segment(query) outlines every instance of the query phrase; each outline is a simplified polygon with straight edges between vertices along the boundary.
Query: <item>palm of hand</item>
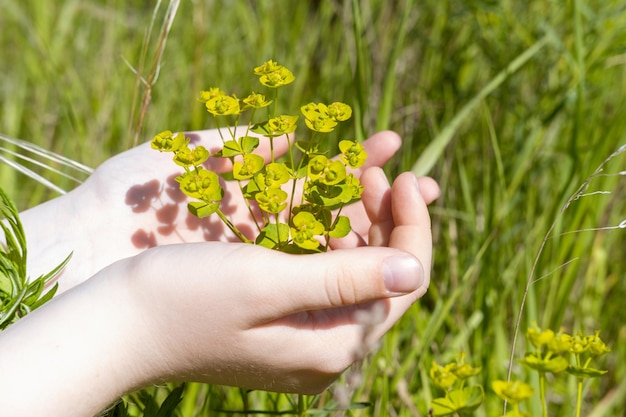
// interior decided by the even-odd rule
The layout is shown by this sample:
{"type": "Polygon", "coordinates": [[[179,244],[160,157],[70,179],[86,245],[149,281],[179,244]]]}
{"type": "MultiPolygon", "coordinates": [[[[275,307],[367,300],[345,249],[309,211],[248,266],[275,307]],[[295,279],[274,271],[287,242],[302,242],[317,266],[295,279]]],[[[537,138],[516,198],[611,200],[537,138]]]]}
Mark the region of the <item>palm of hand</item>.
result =
{"type": "MultiPolygon", "coordinates": [[[[187,209],[187,198],[179,189],[176,177],[182,173],[182,169],[173,164],[170,154],[162,154],[151,149],[147,142],[105,162],[84,185],[98,194],[109,219],[114,219],[114,224],[109,223],[105,226],[118,236],[111,236],[110,243],[121,244],[131,255],[144,249],[160,245],[200,241],[237,241],[216,217],[200,219],[190,214],[187,209]]],[[[236,182],[226,181],[223,185],[225,193],[221,209],[244,232],[251,233],[254,224],[245,207],[236,182]]],[[[187,135],[195,142],[201,143],[212,151],[217,150],[221,142],[216,131],[206,131],[187,135]]],[[[226,168],[226,163],[211,157],[208,168],[217,172],[223,172],[226,168]]]]}

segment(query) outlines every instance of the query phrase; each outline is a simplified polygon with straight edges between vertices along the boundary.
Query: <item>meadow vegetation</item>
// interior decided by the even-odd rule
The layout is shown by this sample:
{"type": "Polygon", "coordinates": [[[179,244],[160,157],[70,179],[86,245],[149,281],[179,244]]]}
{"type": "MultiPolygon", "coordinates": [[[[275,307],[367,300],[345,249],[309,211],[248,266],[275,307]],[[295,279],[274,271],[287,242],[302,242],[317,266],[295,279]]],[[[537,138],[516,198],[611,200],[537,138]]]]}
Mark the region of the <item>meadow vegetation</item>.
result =
{"type": "MultiPolygon", "coordinates": [[[[127,396],[109,415],[165,415],[169,403],[176,417],[268,414],[293,410],[300,414],[372,416],[427,416],[430,401],[441,394],[428,377],[432,362],[449,363],[464,354],[465,361],[481,371],[469,380],[484,387],[485,399],[475,416],[502,416],[503,404],[491,388],[493,381],[510,377],[537,386],[539,377],[518,363],[529,347],[524,335],[528,327],[594,334],[596,330],[612,351],[597,363],[609,373],[584,383],[583,416],[619,416],[626,407],[626,252],[626,2],[622,0],[517,1],[511,0],[367,0],[287,1],[201,0],[177,2],[133,0],[1,0],[0,7],[0,133],[3,137],[21,139],[91,167],[163,130],[191,130],[209,127],[210,119],[198,98],[200,91],[213,86],[248,92],[257,88],[249,69],[273,58],[291,69],[298,77],[280,96],[282,108],[299,108],[301,103],[342,101],[353,107],[353,118],[339,127],[336,138],[361,139],[383,128],[397,131],[403,138],[402,150],[385,169],[391,179],[407,169],[436,178],[443,196],[431,207],[435,252],[431,289],[386,336],[377,350],[354,368],[362,379],[349,389],[354,410],[335,413],[323,409],[335,401],[334,388],[319,397],[299,397],[192,383],[154,387],[127,396]],[[169,9],[173,13],[167,37],[163,36],[162,23],[169,9]],[[161,414],[156,411],[172,392],[161,414]]],[[[5,164],[0,164],[0,185],[22,210],[58,194],[5,164]]],[[[81,181],[89,172],[49,160],[5,140],[0,143],[0,158],[22,162],[67,191],[76,185],[76,181],[18,158],[26,155],[81,181]]],[[[574,416],[577,389],[576,379],[547,375],[550,416],[574,416]]],[[[537,393],[519,407],[535,417],[543,414],[537,393]]]]}

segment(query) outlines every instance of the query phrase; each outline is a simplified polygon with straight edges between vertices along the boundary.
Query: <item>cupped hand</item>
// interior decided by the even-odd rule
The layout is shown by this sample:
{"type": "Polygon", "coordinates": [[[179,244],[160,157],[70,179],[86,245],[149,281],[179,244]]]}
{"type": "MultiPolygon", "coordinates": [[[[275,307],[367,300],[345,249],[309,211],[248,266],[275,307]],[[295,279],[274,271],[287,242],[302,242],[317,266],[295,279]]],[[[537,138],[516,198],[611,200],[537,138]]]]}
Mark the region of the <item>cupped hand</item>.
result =
{"type": "Polygon", "coordinates": [[[122,394],[160,381],[187,380],[289,392],[318,393],[330,384],[363,351],[364,343],[381,337],[426,290],[430,280],[431,244],[430,221],[426,206],[440,191],[430,179],[416,180],[411,173],[400,174],[391,187],[380,169],[371,167],[361,175],[365,190],[362,201],[365,219],[343,249],[312,255],[290,255],[243,243],[205,242],[159,246],[114,263],[85,282],[42,306],[2,333],[0,350],[11,353],[0,357],[0,390],[8,395],[0,406],[2,415],[28,416],[32,415],[69,416],[93,415],[122,394]],[[28,401],[37,392],[37,402],[28,401]],[[372,318],[364,324],[363,316],[372,318]]]}
{"type": "MultiPolygon", "coordinates": [[[[30,254],[29,269],[33,277],[48,272],[72,251],[73,257],[59,279],[59,293],[67,290],[113,262],[139,253],[148,248],[166,244],[206,241],[233,241],[237,240],[216,216],[212,216],[201,220],[190,214],[186,208],[187,199],[179,190],[175,179],[182,171],[171,161],[172,155],[152,150],[148,142],[111,158],[98,167],[87,181],[68,194],[23,213],[22,218],[29,238],[30,254]]],[[[225,194],[221,210],[245,233],[251,233],[254,227],[236,181],[224,183],[225,194]]],[[[367,164],[356,172],[357,177],[366,167],[381,166],[399,149],[400,140],[394,132],[380,132],[363,143],[369,155],[367,164]]],[[[222,142],[217,129],[186,133],[195,145],[205,145],[212,153],[221,148],[222,142]]],[[[368,220],[361,205],[356,203],[351,215],[364,230],[368,220]]],[[[228,161],[220,158],[209,158],[209,169],[222,172],[228,169],[228,161]]],[[[274,144],[275,155],[279,155],[287,151],[287,139],[277,137],[274,144]]],[[[259,152],[267,159],[270,153],[268,140],[261,138],[259,152]]]]}
{"type": "MultiPolygon", "coordinates": [[[[137,375],[150,375],[149,380],[192,380],[286,392],[315,393],[321,391],[352,363],[365,339],[379,339],[428,288],[430,276],[431,248],[430,220],[424,197],[414,176],[409,173],[400,175],[391,188],[380,170],[373,167],[362,176],[365,188],[364,207],[371,220],[368,239],[371,246],[338,250],[312,255],[289,255],[251,245],[214,243],[168,246],[152,249],[134,258],[119,275],[133,276],[128,286],[143,322],[144,337],[137,338],[150,347],[151,355],[136,370],[137,375]],[[383,310],[382,316],[372,318],[375,322],[365,326],[358,317],[364,313],[373,313],[374,303],[383,310]]],[[[436,184],[424,180],[429,200],[438,193],[436,184]]]]}

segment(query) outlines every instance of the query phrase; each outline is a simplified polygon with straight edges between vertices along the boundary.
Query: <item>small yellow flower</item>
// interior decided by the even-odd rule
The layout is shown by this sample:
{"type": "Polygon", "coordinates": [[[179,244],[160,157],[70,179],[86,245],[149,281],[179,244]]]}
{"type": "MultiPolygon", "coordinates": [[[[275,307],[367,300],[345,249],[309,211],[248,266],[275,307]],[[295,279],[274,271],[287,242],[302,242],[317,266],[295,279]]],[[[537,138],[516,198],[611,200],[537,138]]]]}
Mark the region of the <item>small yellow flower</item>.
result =
{"type": "Polygon", "coordinates": [[[444,390],[448,390],[457,381],[458,377],[452,372],[456,364],[452,363],[442,366],[438,364],[433,360],[431,366],[429,373],[431,379],[435,385],[444,390]]]}
{"type": "Polygon", "coordinates": [[[492,383],[492,388],[498,397],[513,404],[516,404],[530,397],[534,394],[534,390],[531,385],[517,381],[507,381],[497,380],[492,383]]]}
{"type": "Polygon", "coordinates": [[[260,192],[255,195],[255,199],[262,210],[269,213],[278,213],[285,209],[287,205],[286,201],[288,194],[284,191],[279,188],[268,188],[266,191],[260,192]]]}
{"type": "Polygon", "coordinates": [[[552,340],[548,341],[547,347],[548,351],[552,353],[558,354],[569,351],[571,347],[572,343],[572,336],[566,333],[559,331],[552,340]]]}
{"type": "Polygon", "coordinates": [[[279,70],[283,68],[283,66],[279,64],[272,60],[269,60],[259,66],[254,68],[254,74],[257,75],[262,75],[271,73],[279,70]]]}
{"type": "Polygon", "coordinates": [[[180,188],[183,193],[192,198],[213,201],[221,199],[221,187],[219,183],[219,178],[217,174],[208,170],[200,168],[199,170],[187,172],[175,179],[180,183],[180,188]]]}
{"type": "Polygon", "coordinates": [[[153,138],[151,142],[151,147],[162,152],[175,152],[188,143],[188,139],[184,137],[184,133],[180,132],[175,137],[171,131],[167,130],[160,133],[153,138]]]}
{"type": "Polygon", "coordinates": [[[588,350],[589,346],[587,342],[587,341],[583,335],[579,333],[574,336],[573,336],[569,351],[575,354],[579,354],[584,352],[588,350]]]}
{"type": "Polygon", "coordinates": [[[267,125],[271,136],[279,136],[285,134],[293,133],[296,129],[297,125],[298,116],[283,115],[272,118],[268,121],[267,125]]]}
{"type": "Polygon", "coordinates": [[[203,103],[205,103],[210,100],[214,98],[227,95],[225,92],[218,88],[213,87],[208,90],[202,91],[201,90],[199,101],[203,103]]]}
{"type": "Polygon", "coordinates": [[[259,174],[258,182],[270,188],[280,188],[284,184],[288,182],[291,177],[289,172],[289,168],[283,163],[270,163],[265,166],[265,174],[259,174]]]}
{"type": "Polygon", "coordinates": [[[343,121],[347,120],[351,117],[352,111],[351,107],[345,103],[339,102],[335,102],[328,105],[328,113],[330,117],[337,121],[343,121]]]}
{"type": "Polygon", "coordinates": [[[308,167],[308,175],[311,180],[320,182],[327,185],[336,185],[347,177],[345,166],[339,161],[333,161],[322,155],[317,155],[310,160],[308,167]]]}
{"type": "Polygon", "coordinates": [[[538,328],[535,323],[535,327],[529,328],[526,333],[527,339],[538,349],[552,342],[555,337],[555,332],[549,329],[542,331],[539,327],[538,328]]]}
{"type": "Polygon", "coordinates": [[[198,166],[205,162],[209,158],[209,153],[207,149],[202,146],[198,146],[192,149],[185,145],[175,153],[175,155],[173,159],[176,164],[185,167],[198,166]]]}
{"type": "Polygon", "coordinates": [[[326,133],[333,131],[337,124],[337,120],[330,115],[329,107],[322,103],[309,103],[301,107],[301,111],[305,118],[305,123],[310,130],[326,133]]]}
{"type": "Polygon", "coordinates": [[[321,235],[325,229],[322,223],[317,220],[310,212],[301,211],[292,218],[293,225],[290,229],[292,238],[295,244],[305,249],[316,249],[319,245],[319,241],[315,239],[315,236],[321,235]]]}
{"type": "Polygon", "coordinates": [[[313,120],[322,117],[327,118],[331,118],[329,113],[328,108],[325,104],[321,103],[315,103],[311,102],[301,107],[301,111],[305,118],[313,120]]]}
{"type": "Polygon", "coordinates": [[[261,156],[254,154],[247,154],[243,156],[243,162],[237,161],[233,162],[233,176],[235,179],[242,180],[251,178],[251,177],[262,169],[264,164],[264,160],[261,156]]]}
{"type": "Polygon", "coordinates": [[[265,95],[253,92],[247,97],[242,100],[244,104],[248,107],[255,108],[262,108],[267,106],[273,102],[266,99],[265,95]]]}
{"type": "Polygon", "coordinates": [[[282,67],[275,71],[263,74],[259,77],[259,81],[264,85],[271,88],[275,88],[283,86],[289,84],[295,80],[295,77],[291,71],[284,67],[282,67]]]}
{"type": "Polygon", "coordinates": [[[364,148],[360,143],[353,141],[345,140],[339,141],[339,148],[342,153],[340,157],[344,162],[352,168],[358,168],[362,166],[365,162],[368,155],[364,148]]]}
{"type": "Polygon", "coordinates": [[[457,363],[455,368],[451,371],[460,379],[466,379],[470,377],[474,376],[481,372],[482,367],[473,367],[466,363],[457,363]]]}
{"type": "Polygon", "coordinates": [[[315,119],[305,119],[305,123],[308,128],[314,131],[324,133],[328,133],[333,131],[337,124],[333,119],[324,117],[320,117],[315,119]]]}
{"type": "Polygon", "coordinates": [[[216,116],[225,115],[236,115],[240,113],[239,100],[234,96],[220,95],[215,97],[210,98],[206,103],[206,107],[208,112],[216,116]]]}
{"type": "Polygon", "coordinates": [[[364,188],[361,184],[359,178],[355,177],[353,174],[349,174],[346,178],[345,183],[350,189],[352,193],[353,199],[356,199],[361,198],[364,188]]]}
{"type": "Polygon", "coordinates": [[[585,336],[585,340],[588,346],[588,351],[590,355],[596,357],[610,352],[612,350],[599,338],[599,331],[596,331],[593,336],[585,336]]]}

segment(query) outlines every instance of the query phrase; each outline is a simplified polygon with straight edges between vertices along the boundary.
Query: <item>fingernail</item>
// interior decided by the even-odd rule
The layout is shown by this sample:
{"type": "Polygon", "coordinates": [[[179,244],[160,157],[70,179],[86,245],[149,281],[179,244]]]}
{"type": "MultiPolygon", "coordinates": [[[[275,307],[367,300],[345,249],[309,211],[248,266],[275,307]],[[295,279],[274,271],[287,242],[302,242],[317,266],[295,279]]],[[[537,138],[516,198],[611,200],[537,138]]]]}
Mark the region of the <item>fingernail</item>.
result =
{"type": "Polygon", "coordinates": [[[386,259],[383,267],[384,279],[384,283],[387,290],[391,293],[408,293],[413,291],[420,287],[423,281],[423,270],[421,265],[415,257],[409,255],[392,256],[386,259]]]}

